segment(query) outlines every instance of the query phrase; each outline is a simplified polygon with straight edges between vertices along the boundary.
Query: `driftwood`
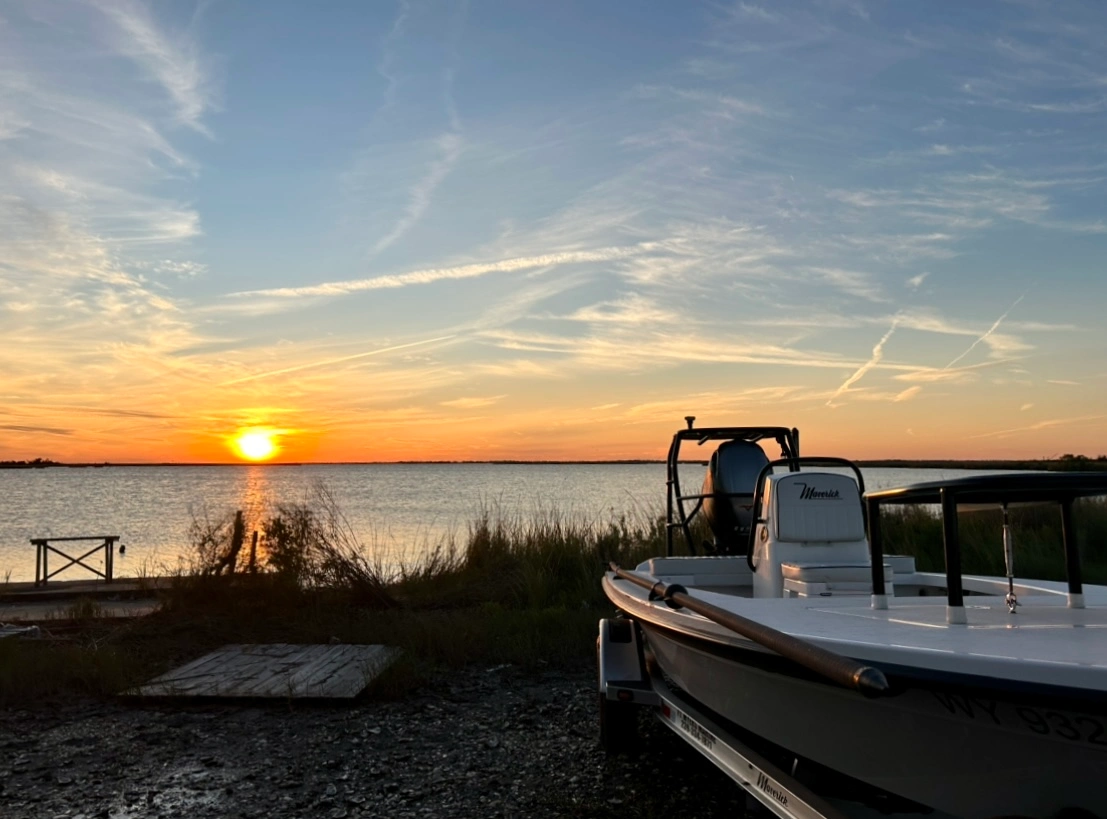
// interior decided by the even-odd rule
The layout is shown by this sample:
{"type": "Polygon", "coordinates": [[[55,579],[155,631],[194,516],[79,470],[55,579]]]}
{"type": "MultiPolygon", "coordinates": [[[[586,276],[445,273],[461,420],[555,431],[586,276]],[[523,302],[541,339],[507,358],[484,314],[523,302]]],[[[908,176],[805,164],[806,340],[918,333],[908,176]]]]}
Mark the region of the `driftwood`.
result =
{"type": "MultiPolygon", "coordinates": [[[[227,553],[217,559],[208,570],[207,574],[219,575],[225,573],[229,575],[234,574],[237,566],[238,558],[245,540],[245,531],[243,513],[240,509],[235,515],[230,545],[227,553]]],[[[254,536],[254,547],[256,548],[257,535],[255,531],[254,536]]],[[[251,553],[252,557],[255,551],[252,547],[251,553]]]]}

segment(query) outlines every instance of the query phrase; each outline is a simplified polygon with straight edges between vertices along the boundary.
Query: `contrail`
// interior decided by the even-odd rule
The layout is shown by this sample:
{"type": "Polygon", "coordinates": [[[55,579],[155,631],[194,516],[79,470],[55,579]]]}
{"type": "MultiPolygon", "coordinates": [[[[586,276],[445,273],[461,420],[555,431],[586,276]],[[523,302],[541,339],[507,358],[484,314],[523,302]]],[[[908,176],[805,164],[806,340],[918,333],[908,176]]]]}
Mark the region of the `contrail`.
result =
{"type": "Polygon", "coordinates": [[[1029,290],[1020,295],[1007,311],[1000,316],[987,331],[974,341],[965,351],[950,362],[942,369],[948,369],[964,358],[977,346],[984,341],[996,330],[1009,314],[1025,297],[1029,290]]]}
{"type": "Polygon", "coordinates": [[[385,353],[452,339],[457,335],[449,335],[415,342],[383,348],[347,356],[304,364],[255,374],[223,382],[217,386],[223,387],[247,382],[278,375],[290,373],[312,368],[332,365],[385,353]]]}
{"type": "Polygon", "coordinates": [[[846,391],[879,363],[883,356],[883,347],[894,332],[898,324],[898,317],[892,321],[891,327],[874,347],[872,353],[872,357],[848,378],[827,401],[827,406],[833,406],[833,401],[846,391]]]}

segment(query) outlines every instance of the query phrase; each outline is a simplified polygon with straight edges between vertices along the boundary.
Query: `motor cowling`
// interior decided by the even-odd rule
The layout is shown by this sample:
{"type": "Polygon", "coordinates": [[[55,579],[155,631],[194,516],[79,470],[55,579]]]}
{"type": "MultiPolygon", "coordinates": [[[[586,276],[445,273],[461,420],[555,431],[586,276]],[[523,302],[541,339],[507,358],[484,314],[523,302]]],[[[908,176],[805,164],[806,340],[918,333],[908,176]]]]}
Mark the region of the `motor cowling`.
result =
{"type": "Polygon", "coordinates": [[[710,459],[703,485],[703,514],[713,533],[715,552],[721,554],[744,554],[748,550],[749,534],[753,516],[753,495],[758,475],[769,460],[759,444],[742,440],[734,440],[721,444],[710,459]]]}

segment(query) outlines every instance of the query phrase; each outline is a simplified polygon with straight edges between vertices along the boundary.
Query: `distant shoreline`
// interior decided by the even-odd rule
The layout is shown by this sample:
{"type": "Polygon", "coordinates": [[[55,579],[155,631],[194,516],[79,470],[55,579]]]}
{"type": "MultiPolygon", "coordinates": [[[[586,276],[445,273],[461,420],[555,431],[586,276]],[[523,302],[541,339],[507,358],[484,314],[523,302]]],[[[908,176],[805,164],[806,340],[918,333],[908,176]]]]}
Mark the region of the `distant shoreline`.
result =
{"type": "MultiPolygon", "coordinates": [[[[400,465],[624,465],[665,464],[663,459],[566,460],[533,460],[489,459],[485,460],[420,460],[328,462],[272,462],[268,463],[226,462],[187,463],[175,462],[141,463],[122,462],[114,463],[0,462],[0,469],[88,468],[119,467],[183,467],[262,466],[285,467],[322,466],[400,465]]],[[[854,461],[858,466],[872,468],[945,469],[1029,471],[1107,471],[1107,459],[1093,459],[1080,456],[1072,456],[1058,459],[1021,459],[1009,460],[987,459],[974,460],[938,459],[915,460],[909,459],[862,459],[854,461]]],[[[704,460],[681,461],[691,464],[706,464],[704,460]]]]}

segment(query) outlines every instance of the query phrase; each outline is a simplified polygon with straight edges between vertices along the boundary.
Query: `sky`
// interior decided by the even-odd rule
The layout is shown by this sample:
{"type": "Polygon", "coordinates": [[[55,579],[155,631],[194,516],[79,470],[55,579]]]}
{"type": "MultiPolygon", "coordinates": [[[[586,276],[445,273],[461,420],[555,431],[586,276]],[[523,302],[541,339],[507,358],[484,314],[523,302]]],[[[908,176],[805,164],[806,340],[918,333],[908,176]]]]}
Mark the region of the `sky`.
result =
{"type": "Polygon", "coordinates": [[[1107,453],[1107,7],[1097,2],[904,3],[861,0],[794,2],[393,2],[0,0],[0,460],[46,458],[68,462],[233,462],[232,440],[243,431],[263,430],[285,461],[661,458],[686,414],[702,425],[796,425],[806,454],[869,458],[1028,458],[1107,453]]]}

